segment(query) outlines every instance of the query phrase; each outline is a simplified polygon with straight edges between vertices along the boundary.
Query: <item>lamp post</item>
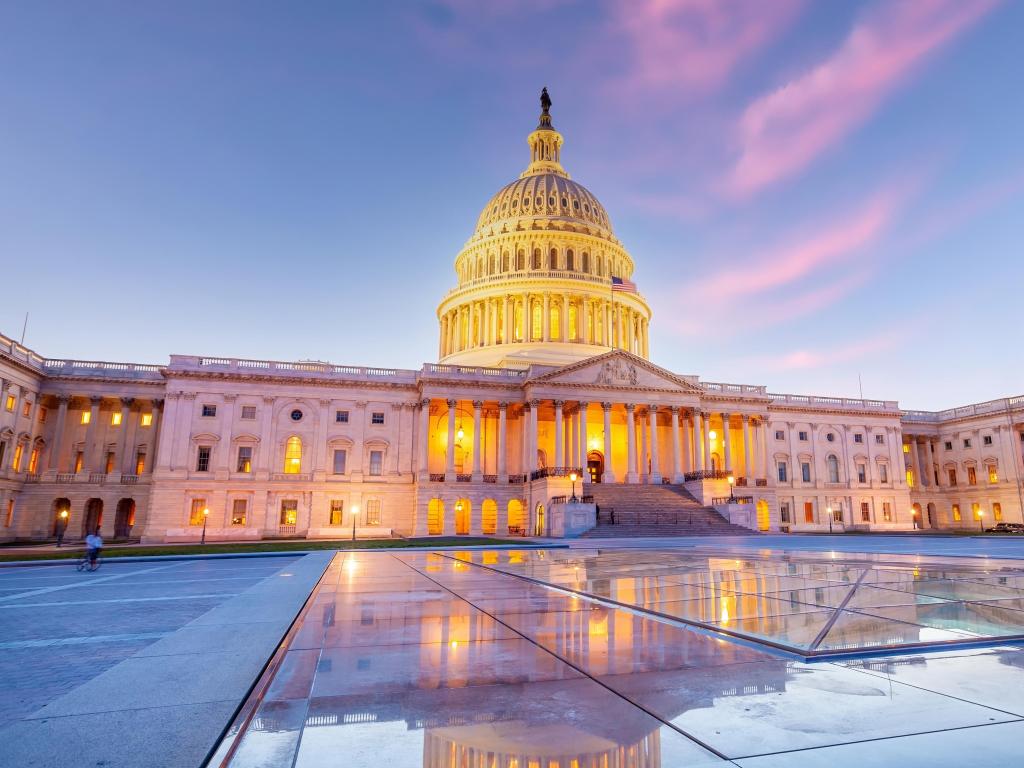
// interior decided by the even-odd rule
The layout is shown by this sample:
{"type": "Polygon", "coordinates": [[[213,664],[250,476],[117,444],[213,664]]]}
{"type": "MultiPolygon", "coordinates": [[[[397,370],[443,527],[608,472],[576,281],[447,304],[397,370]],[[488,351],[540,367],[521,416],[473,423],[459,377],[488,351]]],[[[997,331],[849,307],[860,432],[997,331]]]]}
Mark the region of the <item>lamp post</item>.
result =
{"type": "Polygon", "coordinates": [[[67,509],[62,509],[59,514],[61,524],[58,533],[56,546],[59,548],[62,544],[65,534],[68,522],[69,513],[67,509]]]}
{"type": "Polygon", "coordinates": [[[461,500],[458,500],[455,505],[456,519],[455,518],[456,528],[457,535],[459,531],[459,523],[464,506],[461,500]]]}
{"type": "Polygon", "coordinates": [[[828,518],[830,534],[833,532],[833,511],[831,506],[827,506],[826,510],[828,518]]]}
{"type": "Polygon", "coordinates": [[[978,513],[979,526],[981,533],[984,533],[984,522],[983,524],[984,511],[979,508],[978,513]]]}
{"type": "Polygon", "coordinates": [[[357,520],[359,509],[359,505],[352,505],[352,542],[356,541],[356,534],[357,520]]]}
{"type": "Polygon", "coordinates": [[[577,472],[573,471],[569,473],[569,477],[572,483],[572,492],[571,501],[576,503],[577,499],[575,492],[575,483],[578,478],[577,472]]]}
{"type": "Polygon", "coordinates": [[[203,526],[201,538],[201,544],[205,544],[205,538],[207,525],[207,521],[209,513],[209,508],[204,508],[202,513],[203,515],[203,526]]]}
{"type": "Polygon", "coordinates": [[[730,490],[730,494],[728,500],[728,504],[733,504],[736,502],[736,498],[734,494],[735,477],[730,474],[727,478],[730,490]]]}
{"type": "Polygon", "coordinates": [[[916,509],[912,509],[912,513],[913,529],[916,530],[918,529],[918,519],[917,521],[918,512],[916,509]]]}

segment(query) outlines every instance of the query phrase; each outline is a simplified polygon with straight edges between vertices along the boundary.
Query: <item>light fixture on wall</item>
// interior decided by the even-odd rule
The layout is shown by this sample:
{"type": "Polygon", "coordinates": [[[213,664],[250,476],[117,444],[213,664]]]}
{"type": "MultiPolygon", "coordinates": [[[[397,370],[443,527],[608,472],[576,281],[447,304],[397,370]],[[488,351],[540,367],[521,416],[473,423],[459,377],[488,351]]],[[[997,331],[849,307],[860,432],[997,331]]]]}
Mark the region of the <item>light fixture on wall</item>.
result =
{"type": "Polygon", "coordinates": [[[717,434],[715,430],[709,430],[708,435],[710,441],[714,442],[717,438],[717,434]]]}

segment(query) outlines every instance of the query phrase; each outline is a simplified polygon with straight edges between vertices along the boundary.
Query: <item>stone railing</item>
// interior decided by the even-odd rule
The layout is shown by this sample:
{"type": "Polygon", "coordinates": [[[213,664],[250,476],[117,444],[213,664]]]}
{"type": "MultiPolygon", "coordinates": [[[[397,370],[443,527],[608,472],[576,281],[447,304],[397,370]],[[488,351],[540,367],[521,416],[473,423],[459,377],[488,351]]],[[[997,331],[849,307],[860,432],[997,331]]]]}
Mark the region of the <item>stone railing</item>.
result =
{"type": "Polygon", "coordinates": [[[514,292],[521,292],[525,281],[532,279],[544,280],[559,279],[578,281],[604,287],[611,292],[611,278],[573,271],[565,270],[549,270],[521,270],[505,272],[476,278],[463,282],[446,293],[442,301],[468,290],[493,284],[498,284],[509,281],[514,281],[516,288],[514,292]]]}
{"type": "Polygon", "coordinates": [[[271,480],[275,481],[308,482],[312,480],[312,473],[271,473],[271,480]]]}
{"type": "Polygon", "coordinates": [[[711,382],[701,382],[700,385],[705,391],[725,394],[748,395],[759,395],[763,396],[767,394],[765,386],[735,384],[711,382]]]}
{"type": "Polygon", "coordinates": [[[47,376],[58,377],[80,377],[117,379],[162,380],[161,366],[147,364],[55,359],[46,359],[43,363],[43,370],[47,376]]]}
{"type": "Polygon", "coordinates": [[[527,371],[521,369],[491,368],[428,363],[422,367],[421,372],[423,376],[434,376],[438,375],[448,378],[473,379],[485,378],[508,379],[521,379],[525,377],[527,371]]]}
{"type": "Polygon", "coordinates": [[[509,484],[524,484],[528,477],[524,474],[510,474],[508,480],[509,484]]]}
{"type": "Polygon", "coordinates": [[[385,379],[403,383],[415,383],[416,371],[403,369],[357,366],[346,366],[314,361],[289,362],[245,359],[172,355],[169,367],[170,372],[234,373],[240,375],[264,375],[269,376],[323,378],[342,380],[376,381],[385,379]]]}
{"type": "Polygon", "coordinates": [[[892,401],[832,397],[769,393],[769,395],[775,404],[817,408],[837,408],[849,410],[870,411],[898,411],[898,401],[892,401]]]}
{"type": "Polygon", "coordinates": [[[902,420],[907,422],[930,423],[936,423],[960,418],[1012,411],[1024,409],[1024,395],[987,401],[980,403],[939,411],[904,410],[901,415],[902,420]]]}
{"type": "Polygon", "coordinates": [[[13,340],[0,334],[0,355],[2,355],[22,363],[38,371],[42,372],[45,359],[33,351],[13,340]]]}

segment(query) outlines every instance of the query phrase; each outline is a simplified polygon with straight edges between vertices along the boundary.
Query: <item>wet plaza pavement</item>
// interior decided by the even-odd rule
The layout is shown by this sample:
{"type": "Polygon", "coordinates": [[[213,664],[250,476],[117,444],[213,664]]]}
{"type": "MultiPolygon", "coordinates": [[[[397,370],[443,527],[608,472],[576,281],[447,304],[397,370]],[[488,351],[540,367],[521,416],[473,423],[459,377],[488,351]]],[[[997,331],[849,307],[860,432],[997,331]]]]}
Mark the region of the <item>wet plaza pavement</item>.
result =
{"type": "Polygon", "coordinates": [[[1019,765],[1024,741],[1024,654],[1015,638],[1024,626],[1024,569],[1021,562],[803,552],[754,552],[706,546],[684,550],[587,549],[442,553],[338,553],[212,764],[234,766],[442,766],[456,768],[643,768],[737,764],[743,766],[1019,765]],[[807,659],[815,651],[843,656],[807,659]]]}

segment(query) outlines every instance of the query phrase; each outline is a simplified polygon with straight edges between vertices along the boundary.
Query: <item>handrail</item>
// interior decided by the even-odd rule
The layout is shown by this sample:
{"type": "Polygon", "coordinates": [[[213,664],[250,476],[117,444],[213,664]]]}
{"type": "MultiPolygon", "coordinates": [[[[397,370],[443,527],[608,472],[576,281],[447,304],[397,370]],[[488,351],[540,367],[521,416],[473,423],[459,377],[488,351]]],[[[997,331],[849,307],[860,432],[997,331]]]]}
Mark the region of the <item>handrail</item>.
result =
{"type": "Polygon", "coordinates": [[[535,480],[547,477],[568,477],[570,473],[576,472],[579,481],[583,476],[582,470],[577,467],[544,467],[530,473],[530,479],[535,480]]]}
{"type": "Polygon", "coordinates": [[[728,504],[753,504],[754,496],[734,496],[732,497],[712,497],[712,506],[728,504]]]}
{"type": "Polygon", "coordinates": [[[688,482],[694,480],[717,479],[727,479],[732,473],[730,470],[718,469],[716,470],[701,470],[688,472],[684,476],[684,480],[688,482]]]}

